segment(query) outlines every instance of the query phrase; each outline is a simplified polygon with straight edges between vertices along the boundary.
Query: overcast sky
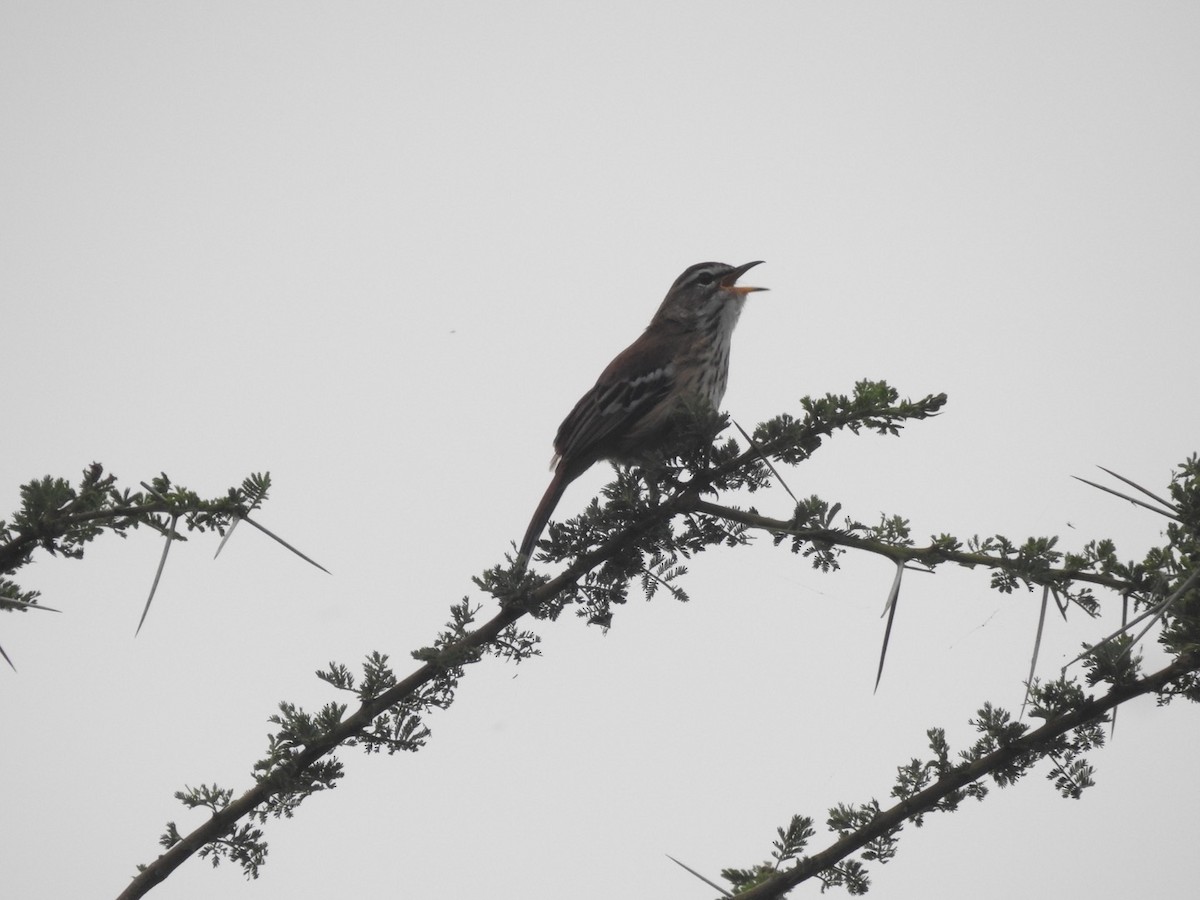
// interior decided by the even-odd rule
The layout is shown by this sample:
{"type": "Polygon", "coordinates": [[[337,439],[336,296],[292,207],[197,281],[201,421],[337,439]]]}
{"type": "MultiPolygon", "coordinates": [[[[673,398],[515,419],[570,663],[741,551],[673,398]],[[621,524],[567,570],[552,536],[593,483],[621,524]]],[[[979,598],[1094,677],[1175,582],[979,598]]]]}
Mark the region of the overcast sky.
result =
{"type": "MultiPolygon", "coordinates": [[[[0,641],[20,671],[0,671],[2,880],[12,898],[114,897],[155,853],[166,820],[186,831],[203,819],[171,799],[186,784],[246,789],[280,699],[313,709],[338,698],[312,671],[382,650],[404,674],[481,570],[504,559],[542,493],[556,425],[612,356],[636,336],[677,274],[698,260],[763,261],[735,339],[726,409],[745,426],[867,377],[887,379],[906,395],[948,392],[946,413],[895,438],[838,436],[788,479],[794,492],[840,502],[859,521],[902,513],[916,534],[1061,535],[1064,550],[1110,535],[1129,559],[1157,541],[1163,521],[1071,480],[1104,465],[1156,489],[1199,443],[1195,342],[1200,324],[1200,8],[1192,3],[393,3],[7,3],[0,4],[0,348],[5,370],[0,516],[17,506],[19,484],[47,473],[72,479],[97,460],[132,487],[161,472],[209,496],[266,469],[276,485],[260,519],[331,569],[325,576],[246,528],[213,563],[214,539],[174,547],[146,627],[132,637],[162,546],[150,533],[97,542],[82,563],[40,557],[20,578],[63,613],[3,617],[0,641]]],[[[896,766],[926,753],[925,729],[943,725],[956,750],[974,740],[966,722],[985,700],[1019,708],[1041,595],[990,593],[987,572],[950,571],[907,579],[884,682],[871,694],[890,566],[856,554],[831,576],[765,541],[696,559],[685,584],[693,602],[631,600],[606,635],[571,618],[541,626],[543,657],[517,669],[489,661],[471,669],[422,753],[387,759],[344,751],[345,781],[267,830],[271,851],[260,881],[192,859],[152,895],[167,900],[355,895],[527,898],[712,897],[666,853],[709,875],[762,861],[788,817],[888,796],[896,766]]],[[[884,898],[1194,895],[1197,709],[1144,701],[1122,709],[1114,743],[1096,755],[1098,787],[1066,802],[1038,775],[904,835],[897,861],[872,873],[884,898]]],[[[1051,620],[1042,652],[1045,675],[1115,626],[1116,604],[1101,622],[1051,620]]],[[[610,474],[600,465],[568,490],[558,514],[577,512],[610,474]]],[[[791,501],[781,489],[754,499],[764,514],[787,517],[791,501]]]]}

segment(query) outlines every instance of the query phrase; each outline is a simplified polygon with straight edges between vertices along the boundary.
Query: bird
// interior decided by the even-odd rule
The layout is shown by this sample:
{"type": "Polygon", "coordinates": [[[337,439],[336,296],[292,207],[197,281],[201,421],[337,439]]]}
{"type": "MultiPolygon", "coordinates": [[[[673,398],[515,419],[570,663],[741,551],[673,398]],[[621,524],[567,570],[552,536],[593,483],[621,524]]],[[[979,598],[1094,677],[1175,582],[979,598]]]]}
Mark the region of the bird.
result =
{"type": "Polygon", "coordinates": [[[566,487],[595,463],[604,460],[625,464],[641,461],[645,454],[669,441],[677,410],[700,401],[717,410],[727,387],[731,338],[748,293],[767,289],[737,285],[738,279],[761,260],[734,266],[713,261],[691,265],[675,280],[644,332],[607,365],[592,388],[583,395],[560,425],[554,440],[553,477],[533,515],[518,551],[518,562],[527,562],[566,487]]]}

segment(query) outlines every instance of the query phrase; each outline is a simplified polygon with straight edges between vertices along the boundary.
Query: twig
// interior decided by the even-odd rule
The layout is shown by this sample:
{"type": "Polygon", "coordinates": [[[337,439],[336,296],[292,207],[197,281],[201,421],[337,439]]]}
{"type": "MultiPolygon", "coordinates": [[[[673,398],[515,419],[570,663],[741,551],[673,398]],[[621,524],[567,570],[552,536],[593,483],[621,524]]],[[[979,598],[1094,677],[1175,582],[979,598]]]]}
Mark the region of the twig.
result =
{"type": "Polygon", "coordinates": [[[1078,476],[1070,476],[1076,479],[1095,488],[1126,500],[1134,504],[1172,519],[1176,521],[1180,521],[1179,517],[1172,513],[1163,510],[1115,490],[1096,483],[1078,476]]]}
{"type": "Polygon", "coordinates": [[[0,607],[16,610],[36,610],[49,611],[58,613],[62,611],[60,610],[29,602],[6,597],[0,597],[0,607]]]}
{"type": "Polygon", "coordinates": [[[327,574],[331,574],[327,569],[263,526],[246,516],[241,517],[248,523],[261,531],[307,562],[323,571],[327,574]]]}
{"type": "Polygon", "coordinates": [[[898,604],[898,599],[903,573],[905,568],[903,560],[896,560],[896,572],[884,610],[888,616],[874,688],[876,693],[880,683],[886,655],[890,639],[894,618],[898,604]]]}
{"type": "Polygon", "coordinates": [[[175,536],[175,527],[179,516],[172,516],[164,547],[148,598],[145,605],[135,633],[135,638],[139,633],[147,615],[159,583],[171,545],[175,536]]]}
{"type": "MultiPolygon", "coordinates": [[[[928,566],[941,562],[949,562],[968,567],[982,566],[1016,572],[1023,578],[1031,577],[1022,568],[1021,561],[1005,557],[953,550],[933,545],[922,547],[906,547],[856,536],[836,529],[820,528],[798,528],[786,520],[776,519],[696,498],[688,503],[689,509],[772,533],[782,533],[813,542],[822,542],[873,553],[890,559],[921,563],[928,566]]],[[[1063,578],[1094,584],[1120,591],[1129,589],[1133,586],[1127,581],[1092,572],[1050,567],[1040,571],[1039,575],[1048,580],[1063,578]]]]}
{"type": "Polygon", "coordinates": [[[720,891],[722,895],[728,898],[735,896],[719,884],[715,883],[669,854],[665,854],[668,858],[700,880],[716,890],[720,891]]]}
{"type": "Polygon", "coordinates": [[[1131,480],[1122,476],[1103,466],[1098,466],[1101,470],[1136,489],[1158,502],[1173,512],[1178,513],[1178,509],[1171,503],[1131,480]]]}
{"type": "Polygon", "coordinates": [[[742,427],[736,420],[731,420],[734,425],[742,435],[751,447],[758,451],[759,457],[767,466],[780,484],[791,498],[794,503],[800,503],[779,472],[761,447],[742,427]]]}
{"type": "Polygon", "coordinates": [[[1062,669],[1063,674],[1069,666],[1090,655],[1097,649],[1103,646],[1145,619],[1150,618],[1149,624],[1129,643],[1124,652],[1129,653],[1132,649],[1145,635],[1158,619],[1163,617],[1170,608],[1183,594],[1187,592],[1200,577],[1200,569],[1195,569],[1191,574],[1177,590],[1154,607],[1145,611],[1130,622],[1106,637],[1097,644],[1089,648],[1064,665],[1062,669]]]}
{"type": "Polygon", "coordinates": [[[1029,673],[1026,683],[1026,689],[1018,719],[1023,717],[1032,687],[1037,660],[1039,655],[1045,620],[1051,589],[1049,585],[1043,585],[1043,593],[1035,639],[1035,645],[1033,651],[1029,673]]]}
{"type": "Polygon", "coordinates": [[[240,516],[233,519],[228,530],[222,538],[216,551],[213,558],[216,559],[225,545],[232,535],[238,523],[242,520],[240,516]]]}

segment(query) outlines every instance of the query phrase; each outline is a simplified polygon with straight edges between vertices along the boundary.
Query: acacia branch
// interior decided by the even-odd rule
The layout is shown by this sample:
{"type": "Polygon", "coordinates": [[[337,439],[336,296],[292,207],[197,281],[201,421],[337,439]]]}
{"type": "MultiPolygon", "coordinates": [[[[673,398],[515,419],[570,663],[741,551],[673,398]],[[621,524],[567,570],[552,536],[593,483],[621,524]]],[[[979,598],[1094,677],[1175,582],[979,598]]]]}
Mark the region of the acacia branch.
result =
{"type": "MultiPolygon", "coordinates": [[[[415,695],[424,686],[443,674],[447,667],[431,660],[371,701],[365,703],[318,739],[310,742],[283,768],[260,779],[257,784],[223,807],[142,869],[117,900],[134,900],[143,896],[206,845],[220,840],[232,832],[238,822],[275,797],[291,791],[290,782],[347,742],[361,735],[378,716],[415,695]]],[[[655,509],[641,521],[590,552],[580,556],[559,575],[517,597],[490,620],[445,650],[447,657],[470,658],[470,653],[496,643],[505,629],[575,584],[588,572],[613,558],[632,539],[679,512],[680,501],[671,501],[655,509]]]]}
{"type": "MultiPolygon", "coordinates": [[[[1013,572],[1042,584],[1041,578],[1034,578],[1020,560],[1003,556],[959,551],[936,545],[922,547],[904,546],[857,536],[838,529],[816,528],[799,528],[786,521],[696,498],[689,504],[688,509],[760,530],[796,537],[811,543],[836,545],[868,552],[885,557],[894,562],[915,562],[931,567],[943,562],[951,562],[970,568],[979,566],[1013,572]]],[[[1136,590],[1137,586],[1125,580],[1100,574],[1073,569],[1047,567],[1037,573],[1048,583],[1058,583],[1064,580],[1086,582],[1118,591],[1136,590]]]]}
{"type": "Polygon", "coordinates": [[[1127,684],[1115,686],[1104,697],[1088,699],[1071,711],[1049,721],[1039,728],[971,763],[957,767],[927,788],[879,813],[869,824],[840,839],[825,850],[801,860],[796,866],[736,895],[739,900],[774,900],[801,883],[830,868],[873,841],[883,838],[914,817],[934,810],[939,804],[967,785],[1011,765],[1026,756],[1039,755],[1057,739],[1073,729],[1100,721],[1107,712],[1134,698],[1161,690],[1173,682],[1200,669],[1200,653],[1191,653],[1183,656],[1157,672],[1127,684]]]}
{"type": "MultiPolygon", "coordinates": [[[[239,821],[277,797],[290,793],[295,779],[346,742],[360,736],[379,715],[410,698],[452,666],[430,660],[401,681],[357,709],[317,739],[305,743],[302,749],[283,766],[259,779],[257,784],[218,810],[139,872],[117,900],[139,899],[203,847],[230,835],[239,821]]],[[[698,502],[699,493],[731,473],[756,464],[765,448],[752,448],[720,466],[702,470],[674,497],[646,511],[639,521],[623,529],[593,550],[579,554],[560,575],[512,598],[497,615],[476,630],[442,648],[445,660],[473,660],[473,653],[495,643],[505,629],[575,585],[588,572],[616,558],[625,546],[698,502]]],[[[799,436],[771,441],[765,452],[800,442],[815,446],[822,437],[844,427],[852,427],[865,414],[844,412],[828,421],[814,420],[799,436]]],[[[885,403],[869,410],[874,418],[885,414],[901,415],[885,403]]]]}
{"type": "MultiPolygon", "coordinates": [[[[601,580],[624,583],[643,570],[639,555],[661,538],[658,529],[678,514],[703,513],[692,519],[718,518],[777,533],[792,534],[813,542],[864,549],[900,562],[910,560],[931,565],[945,561],[1003,569],[1025,578],[1074,579],[1126,591],[1132,586],[1121,580],[1089,573],[1040,567],[1034,576],[1016,560],[953,550],[943,545],[915,549],[827,529],[799,529],[787,523],[700,500],[704,493],[764,483],[758,474],[764,454],[792,464],[801,460],[837,429],[867,427],[893,434],[901,420],[935,415],[945,396],[894,406],[894,396],[883,396],[882,386],[862,384],[854,402],[834,397],[804,422],[777,422],[758,446],[741,453],[732,448],[711,467],[690,458],[666,474],[689,472],[691,480],[647,478],[648,492],[630,487],[639,480],[624,472],[610,495],[616,515],[595,508],[550,536],[547,560],[570,560],[559,575],[548,580],[517,567],[491,570],[478,584],[501,601],[501,611],[477,629],[468,632],[469,616],[456,614],[456,627],[431,647],[417,652],[418,668],[402,680],[377,693],[360,692],[360,705],[350,716],[337,707],[319,733],[295,729],[280,738],[271,762],[260,765],[254,786],[226,804],[217,806],[207,820],[177,841],[136,876],[118,900],[141,897],[193,855],[232,836],[240,819],[289,811],[319,783],[321,769],[335,763],[324,760],[341,746],[359,739],[378,745],[389,741],[368,732],[374,722],[409,703],[411,709],[437,707],[422,693],[428,685],[453,687],[464,666],[479,659],[483,651],[504,650],[506,630],[529,613],[553,618],[597,569],[601,580]]],[[[685,538],[663,537],[668,557],[725,541],[725,532],[714,523],[707,533],[691,529],[685,538]]],[[[927,790],[900,805],[911,815],[927,790]]]]}
{"type": "MultiPolygon", "coordinates": [[[[103,509],[50,517],[38,522],[36,529],[24,529],[10,525],[8,530],[15,536],[0,544],[0,572],[15,572],[38,547],[68,536],[75,526],[92,525],[102,528],[113,528],[118,519],[128,519],[130,524],[135,521],[140,524],[145,523],[148,516],[175,511],[173,507],[165,501],[155,500],[147,503],[121,507],[107,507],[103,509]]],[[[180,509],[185,513],[202,511],[198,504],[193,509],[181,504],[180,509]]]]}

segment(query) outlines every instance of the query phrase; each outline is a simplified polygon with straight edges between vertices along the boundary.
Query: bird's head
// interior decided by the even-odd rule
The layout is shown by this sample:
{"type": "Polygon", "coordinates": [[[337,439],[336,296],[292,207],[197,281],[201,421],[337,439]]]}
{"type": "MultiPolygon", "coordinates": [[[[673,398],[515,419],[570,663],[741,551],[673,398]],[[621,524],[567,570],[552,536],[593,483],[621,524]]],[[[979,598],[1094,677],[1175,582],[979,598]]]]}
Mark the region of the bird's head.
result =
{"type": "Polygon", "coordinates": [[[669,290],[655,318],[680,324],[699,323],[730,312],[735,322],[747,294],[767,288],[738,285],[737,281],[747,271],[763,261],[759,260],[736,266],[715,262],[706,262],[692,265],[679,276],[669,290]]]}

